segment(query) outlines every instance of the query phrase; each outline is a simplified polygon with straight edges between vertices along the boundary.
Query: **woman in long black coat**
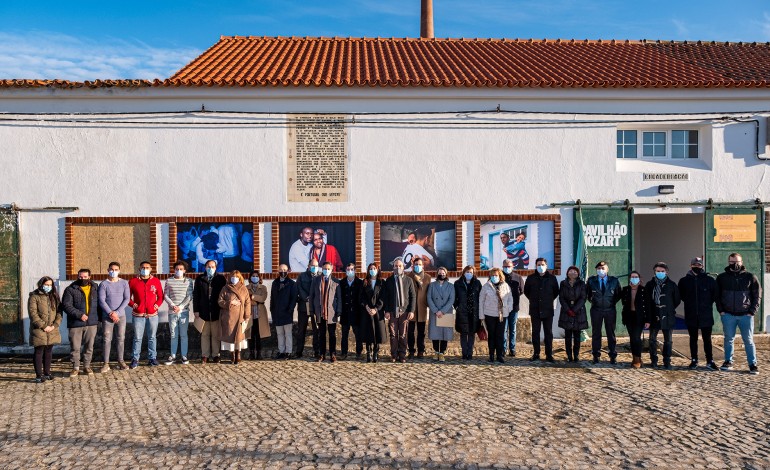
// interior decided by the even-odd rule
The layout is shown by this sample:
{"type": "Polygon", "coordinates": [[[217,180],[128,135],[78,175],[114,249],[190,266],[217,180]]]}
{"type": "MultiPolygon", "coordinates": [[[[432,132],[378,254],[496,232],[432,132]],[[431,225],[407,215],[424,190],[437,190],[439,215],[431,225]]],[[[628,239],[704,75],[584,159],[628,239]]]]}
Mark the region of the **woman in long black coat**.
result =
{"type": "Polygon", "coordinates": [[[578,362],[580,350],[580,337],[581,331],[588,328],[588,323],[585,305],[587,292],[585,283],[580,277],[580,270],[575,266],[570,266],[567,271],[567,278],[560,283],[559,300],[561,308],[558,324],[559,327],[565,329],[565,346],[568,362],[578,362]]]}
{"type": "Polygon", "coordinates": [[[379,346],[388,341],[388,337],[384,314],[384,307],[383,290],[384,282],[381,278],[379,267],[376,263],[371,263],[367,268],[366,278],[361,293],[360,302],[363,307],[363,311],[361,318],[360,330],[362,335],[362,341],[365,342],[367,362],[378,362],[379,346]]]}
{"type": "Polygon", "coordinates": [[[636,271],[632,271],[629,276],[629,285],[622,288],[621,295],[621,300],[623,308],[622,313],[622,322],[628,330],[633,359],[631,364],[633,368],[640,368],[642,363],[641,357],[642,353],[642,333],[645,327],[649,327],[648,311],[646,303],[647,299],[646,288],[641,282],[640,274],[636,271]]]}
{"type": "Polygon", "coordinates": [[[454,283],[455,293],[455,302],[454,304],[456,315],[455,329],[460,333],[460,337],[462,353],[462,359],[467,360],[472,359],[475,335],[479,325],[479,295],[482,288],[482,284],[475,275],[475,270],[473,266],[469,265],[463,269],[462,276],[454,283]]]}

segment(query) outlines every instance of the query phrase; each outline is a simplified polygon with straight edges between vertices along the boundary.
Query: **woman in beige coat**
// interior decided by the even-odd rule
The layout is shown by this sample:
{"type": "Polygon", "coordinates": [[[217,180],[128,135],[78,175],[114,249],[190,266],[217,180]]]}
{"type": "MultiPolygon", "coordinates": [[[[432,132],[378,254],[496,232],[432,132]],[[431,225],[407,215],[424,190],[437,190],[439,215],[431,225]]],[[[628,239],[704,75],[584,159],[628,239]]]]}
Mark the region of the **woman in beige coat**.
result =
{"type": "Polygon", "coordinates": [[[227,285],[223,288],[219,296],[218,302],[220,309],[221,349],[232,351],[232,363],[237,365],[240,361],[240,351],[248,347],[245,338],[245,325],[251,314],[251,304],[249,291],[244,284],[242,275],[239,271],[235,270],[230,273],[227,285]]]}
{"type": "Polygon", "coordinates": [[[252,360],[258,360],[262,359],[261,348],[261,339],[266,338],[271,336],[267,312],[265,305],[268,295],[267,287],[263,285],[259,270],[254,270],[250,274],[248,289],[250,295],[251,305],[251,313],[253,321],[250,333],[247,330],[247,337],[250,336],[249,345],[249,358],[252,360]]]}
{"type": "Polygon", "coordinates": [[[36,375],[35,382],[41,383],[47,380],[54,380],[51,374],[52,350],[54,345],[61,343],[61,338],[59,327],[62,321],[61,304],[52,278],[45,276],[38,281],[36,290],[30,293],[28,303],[28,310],[30,322],[30,340],[34,348],[34,366],[36,375]]]}

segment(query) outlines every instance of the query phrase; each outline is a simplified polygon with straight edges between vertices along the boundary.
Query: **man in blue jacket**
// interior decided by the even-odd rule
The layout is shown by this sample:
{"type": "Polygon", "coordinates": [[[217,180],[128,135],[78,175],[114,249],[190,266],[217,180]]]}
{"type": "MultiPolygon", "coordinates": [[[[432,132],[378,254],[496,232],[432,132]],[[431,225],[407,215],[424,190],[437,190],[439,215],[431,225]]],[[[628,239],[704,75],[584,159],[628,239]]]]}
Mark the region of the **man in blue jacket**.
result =
{"type": "Polygon", "coordinates": [[[76,377],[79,373],[82,348],[84,371],[88,376],[92,375],[91,362],[99,319],[98,312],[98,287],[96,283],[90,280],[91,273],[89,269],[83,268],[78,271],[78,279],[71,284],[64,290],[62,300],[62,307],[67,316],[68,333],[71,350],[71,360],[73,367],[69,377],[76,377]]]}
{"type": "Polygon", "coordinates": [[[616,277],[608,275],[609,265],[604,261],[600,261],[595,267],[597,274],[587,279],[587,299],[591,304],[590,312],[592,331],[592,347],[593,363],[597,364],[601,355],[602,331],[602,325],[604,323],[608,344],[610,363],[614,365],[617,357],[615,329],[617,316],[616,305],[621,297],[621,290],[619,282],[616,277]]]}

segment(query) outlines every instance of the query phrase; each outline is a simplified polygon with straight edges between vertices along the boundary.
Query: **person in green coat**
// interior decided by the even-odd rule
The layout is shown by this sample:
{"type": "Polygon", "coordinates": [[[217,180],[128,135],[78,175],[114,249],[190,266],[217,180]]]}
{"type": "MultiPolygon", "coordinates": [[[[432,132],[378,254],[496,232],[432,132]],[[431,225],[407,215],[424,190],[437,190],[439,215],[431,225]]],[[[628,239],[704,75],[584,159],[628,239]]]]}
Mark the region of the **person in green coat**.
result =
{"type": "Polygon", "coordinates": [[[42,383],[48,380],[53,380],[51,373],[52,351],[55,344],[61,343],[61,337],[59,328],[62,321],[61,304],[52,278],[45,276],[38,281],[36,289],[30,293],[28,301],[28,310],[30,322],[30,341],[34,349],[34,365],[36,377],[34,382],[42,383]]]}

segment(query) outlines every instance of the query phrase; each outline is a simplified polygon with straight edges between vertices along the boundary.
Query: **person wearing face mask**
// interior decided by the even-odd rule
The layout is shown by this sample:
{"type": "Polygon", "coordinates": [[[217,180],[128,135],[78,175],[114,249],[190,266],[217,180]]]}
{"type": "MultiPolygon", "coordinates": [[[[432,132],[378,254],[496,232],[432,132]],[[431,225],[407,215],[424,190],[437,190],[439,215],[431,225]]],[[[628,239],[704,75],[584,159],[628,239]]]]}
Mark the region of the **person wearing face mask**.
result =
{"type": "Polygon", "coordinates": [[[71,360],[73,367],[69,377],[76,377],[79,373],[82,352],[84,371],[87,375],[92,375],[91,362],[98,325],[98,301],[97,284],[90,279],[91,271],[86,268],[78,270],[78,280],[69,285],[63,292],[62,301],[63,310],[67,315],[67,323],[71,352],[71,360]]]}
{"type": "Polygon", "coordinates": [[[500,268],[493,268],[490,272],[489,280],[482,288],[479,294],[479,320],[485,322],[488,333],[489,362],[495,362],[504,363],[503,341],[505,324],[513,304],[510,288],[504,279],[503,273],[500,268]]]}
{"type": "Polygon", "coordinates": [[[267,338],[271,336],[270,328],[267,309],[265,305],[268,295],[267,287],[263,285],[259,270],[255,270],[250,273],[250,281],[248,287],[251,302],[252,316],[253,321],[251,331],[246,333],[248,339],[250,335],[249,344],[249,360],[262,360],[262,352],[261,342],[262,338],[267,338]]]}
{"type": "Polygon", "coordinates": [[[659,262],[654,265],[654,278],[645,285],[646,302],[650,327],[649,335],[651,367],[657,367],[658,361],[658,343],[657,339],[658,333],[662,331],[664,340],[663,349],[663,361],[665,369],[672,370],[671,361],[673,342],[673,330],[676,321],[675,312],[681,301],[680,294],[677,284],[668,277],[668,265],[663,262],[659,262]]]}
{"type": "Polygon", "coordinates": [[[506,327],[506,331],[504,335],[504,343],[503,350],[511,357],[516,357],[516,346],[517,324],[518,316],[520,305],[520,296],[523,294],[524,282],[521,276],[514,272],[514,264],[512,260],[508,259],[503,261],[503,270],[505,281],[508,285],[511,291],[513,302],[513,307],[507,318],[506,327]]]}
{"type": "Polygon", "coordinates": [[[543,258],[536,258],[536,274],[528,276],[525,283],[524,292],[529,301],[529,310],[532,326],[532,341],[534,351],[530,361],[540,360],[540,332],[542,327],[544,334],[544,343],[547,362],[555,362],[553,356],[553,332],[554,302],[559,296],[559,285],[555,276],[548,270],[547,261],[543,258]]]}
{"type": "Polygon", "coordinates": [[[356,358],[360,360],[363,349],[359,327],[361,320],[361,308],[360,301],[361,291],[363,287],[363,281],[356,276],[355,263],[349,263],[346,267],[346,277],[340,281],[340,290],[342,302],[342,308],[340,317],[341,335],[341,354],[340,359],[344,360],[347,358],[349,346],[349,335],[351,328],[355,336],[355,340],[356,358]]]}
{"type": "Polygon", "coordinates": [[[375,263],[370,263],[367,268],[367,275],[362,287],[360,299],[360,303],[363,310],[361,314],[361,324],[360,328],[362,339],[366,347],[366,363],[372,362],[377,363],[379,359],[379,346],[387,342],[388,336],[386,323],[384,314],[383,283],[379,266],[375,263]]]}
{"type": "Polygon", "coordinates": [[[593,364],[598,364],[601,355],[602,335],[602,323],[606,332],[609,352],[610,364],[616,364],[617,355],[615,329],[617,317],[616,305],[621,298],[621,290],[619,282],[616,277],[608,275],[609,266],[605,261],[601,261],[595,266],[596,275],[589,277],[586,283],[587,299],[591,304],[590,310],[592,333],[592,346],[593,364]]]}
{"type": "Polygon", "coordinates": [[[99,308],[102,315],[102,326],[104,363],[101,370],[102,373],[110,371],[110,359],[111,345],[114,332],[117,326],[116,345],[116,351],[119,370],[127,370],[128,368],[124,361],[125,335],[127,318],[125,314],[125,310],[130,300],[130,289],[127,281],[119,277],[120,271],[120,264],[114,260],[108,267],[108,279],[100,283],[98,289],[98,298],[99,308]]]}
{"type": "Polygon", "coordinates": [[[647,295],[645,291],[645,287],[641,282],[641,275],[636,271],[632,271],[629,275],[629,285],[625,286],[621,291],[622,315],[622,323],[627,329],[629,335],[630,345],[632,353],[632,361],[631,366],[637,369],[642,366],[642,334],[644,329],[649,327],[648,310],[646,303],[647,295]]]}
{"type": "Polygon", "coordinates": [[[292,337],[293,315],[297,300],[297,287],[295,281],[288,277],[289,267],[285,264],[279,265],[279,278],[273,281],[271,288],[270,307],[273,323],[276,329],[278,344],[278,354],[275,359],[290,359],[293,350],[292,343],[292,337]]]}
{"type": "Polygon", "coordinates": [[[317,260],[311,259],[306,270],[299,275],[297,282],[298,300],[297,298],[298,324],[296,343],[297,344],[295,358],[302,358],[306,340],[308,322],[310,322],[312,330],[312,343],[315,360],[319,358],[319,345],[318,326],[312,315],[312,307],[309,302],[313,279],[319,275],[321,270],[317,260]]]}
{"type": "Polygon", "coordinates": [[[330,361],[336,363],[336,328],[342,308],[342,303],[338,280],[332,277],[333,267],[331,262],[327,261],[322,266],[321,275],[314,278],[311,290],[310,301],[318,328],[319,355],[318,362],[323,362],[326,354],[326,337],[328,332],[330,361]]]}
{"type": "Polygon", "coordinates": [[[243,281],[243,276],[238,270],[234,270],[228,275],[229,281],[221,291],[218,300],[220,310],[221,349],[231,351],[231,364],[237,365],[241,362],[240,351],[248,347],[245,336],[245,325],[251,314],[251,306],[250,295],[243,281]]]}
{"type": "Polygon", "coordinates": [[[437,325],[437,319],[449,314],[453,313],[455,297],[455,291],[454,286],[448,281],[448,270],[444,267],[439,267],[437,271],[436,280],[430,284],[427,294],[427,300],[430,313],[429,320],[428,336],[432,341],[436,361],[444,362],[448,342],[452,340],[454,333],[454,329],[449,326],[442,327],[437,325]]]}
{"type": "Polygon", "coordinates": [[[454,306],[456,314],[455,330],[460,333],[460,340],[462,356],[462,360],[471,360],[473,355],[473,351],[475,340],[475,336],[479,326],[479,294],[482,288],[481,283],[475,275],[475,268],[471,265],[467,265],[463,270],[460,279],[454,282],[455,294],[454,306]]]}
{"type": "Polygon", "coordinates": [[[37,282],[37,288],[29,294],[28,309],[30,324],[30,341],[34,349],[34,355],[35,383],[41,383],[54,378],[51,374],[52,351],[54,345],[61,343],[61,336],[59,328],[62,321],[61,306],[52,278],[45,276],[37,282]]]}
{"type": "Polygon", "coordinates": [[[185,276],[186,270],[186,264],[181,261],[177,261],[174,266],[174,275],[166,280],[164,288],[165,300],[169,308],[168,320],[170,333],[170,355],[164,365],[173,365],[176,359],[177,350],[181,348],[181,364],[189,364],[188,356],[188,336],[189,314],[189,305],[192,301],[193,281],[185,276]]]}
{"type": "Polygon", "coordinates": [[[140,275],[129,280],[129,286],[131,294],[129,305],[132,309],[134,332],[132,359],[130,369],[136,368],[139,361],[143,336],[146,328],[149,327],[148,342],[148,365],[152,367],[158,366],[157,356],[156,339],[158,324],[158,311],[164,300],[163,290],[159,279],[151,274],[152,269],[150,262],[144,261],[140,263],[140,275]]]}
{"type": "Polygon", "coordinates": [[[404,274],[404,263],[400,258],[393,262],[393,275],[385,281],[385,319],[389,320],[391,355],[391,362],[406,362],[408,322],[415,316],[416,296],[415,288],[411,278],[404,274]]]}
{"type": "Polygon", "coordinates": [[[227,283],[225,277],[217,272],[217,261],[208,259],[204,266],[205,271],[196,277],[193,288],[193,312],[195,317],[204,321],[201,333],[201,341],[202,363],[206,364],[210,358],[213,363],[218,363],[220,359],[220,308],[218,304],[219,295],[227,283]]]}
{"type": "Polygon", "coordinates": [[[717,288],[716,305],[723,325],[725,361],[720,369],[725,371],[733,369],[733,361],[734,339],[737,328],[740,328],[749,368],[749,372],[754,375],[759,374],[758,369],[755,346],[753,339],[754,317],[759,311],[762,297],[762,289],[755,275],[746,270],[742,262],[742,256],[738,253],[731,253],[728,257],[728,265],[723,272],[717,276],[717,288]]]}
{"type": "Polygon", "coordinates": [[[685,321],[688,329],[691,358],[690,370],[698,367],[698,333],[700,329],[702,337],[707,367],[712,370],[718,370],[718,366],[713,362],[713,352],[711,338],[712,328],[714,324],[713,308],[717,298],[717,282],[705,272],[703,260],[700,256],[691,260],[691,269],[678,283],[681,298],[684,305],[685,321]]]}
{"type": "Polygon", "coordinates": [[[412,262],[412,271],[405,274],[411,278],[414,284],[416,293],[416,314],[413,319],[409,321],[408,325],[407,334],[408,358],[413,358],[416,351],[418,359],[424,357],[425,349],[425,337],[426,323],[428,319],[428,311],[427,292],[433,278],[424,270],[424,260],[416,256],[412,262]]]}
{"type": "Polygon", "coordinates": [[[558,324],[559,327],[565,329],[565,348],[568,362],[578,363],[580,352],[580,337],[581,331],[588,328],[588,324],[587,315],[585,307],[586,297],[586,286],[580,277],[580,270],[575,266],[570,266],[567,270],[567,276],[565,280],[561,281],[559,292],[559,301],[561,306],[558,324]]]}

